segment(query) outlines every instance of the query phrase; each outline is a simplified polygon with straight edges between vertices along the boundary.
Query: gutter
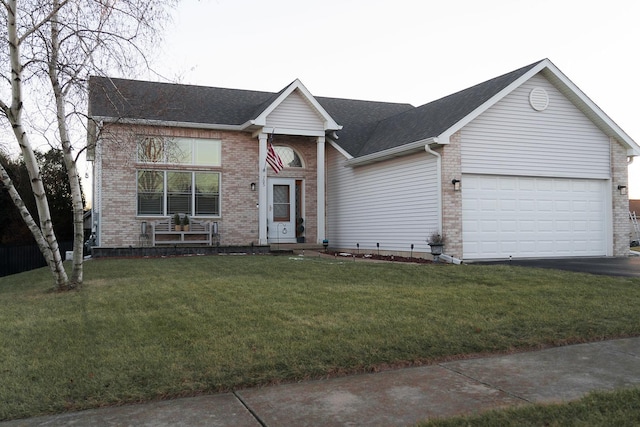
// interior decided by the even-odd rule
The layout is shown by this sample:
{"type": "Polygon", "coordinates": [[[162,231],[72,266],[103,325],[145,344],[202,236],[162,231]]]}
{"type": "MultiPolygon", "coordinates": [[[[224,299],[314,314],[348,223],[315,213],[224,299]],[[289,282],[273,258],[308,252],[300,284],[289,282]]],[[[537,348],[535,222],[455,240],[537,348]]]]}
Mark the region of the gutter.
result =
{"type": "Polygon", "coordinates": [[[438,139],[434,137],[427,139],[414,142],[367,155],[351,159],[346,161],[346,165],[349,166],[355,167],[382,161],[405,155],[411,152],[417,152],[421,150],[426,146],[433,143],[438,143],[438,139]]]}
{"type": "Polygon", "coordinates": [[[93,119],[98,121],[114,123],[130,124],[154,126],[181,127],[186,128],[208,129],[215,130],[242,131],[246,129],[246,124],[237,125],[219,124],[210,124],[190,122],[153,120],[145,119],[132,119],[98,116],[94,116],[93,119]]]}

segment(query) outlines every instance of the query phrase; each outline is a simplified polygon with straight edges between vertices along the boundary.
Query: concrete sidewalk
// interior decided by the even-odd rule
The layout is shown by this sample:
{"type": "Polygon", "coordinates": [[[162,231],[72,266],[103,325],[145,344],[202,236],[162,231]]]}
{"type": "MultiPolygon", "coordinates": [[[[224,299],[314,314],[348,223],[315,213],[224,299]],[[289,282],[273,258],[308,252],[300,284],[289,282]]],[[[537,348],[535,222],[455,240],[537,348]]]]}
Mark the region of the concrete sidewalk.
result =
{"type": "Polygon", "coordinates": [[[257,427],[266,426],[409,426],[426,419],[476,413],[491,409],[535,403],[561,402],[577,399],[594,390],[611,390],[620,388],[640,386],[640,337],[554,348],[538,351],[442,363],[435,365],[339,378],[242,390],[230,393],[93,410],[0,423],[1,427],[16,426],[186,426],[257,427]]]}

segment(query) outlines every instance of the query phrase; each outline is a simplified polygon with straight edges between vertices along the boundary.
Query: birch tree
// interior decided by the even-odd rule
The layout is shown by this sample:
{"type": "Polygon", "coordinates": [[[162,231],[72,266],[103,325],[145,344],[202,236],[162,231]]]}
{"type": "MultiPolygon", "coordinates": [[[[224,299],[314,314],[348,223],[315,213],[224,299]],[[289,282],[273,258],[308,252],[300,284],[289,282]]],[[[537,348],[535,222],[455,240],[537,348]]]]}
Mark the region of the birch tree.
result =
{"type": "Polygon", "coordinates": [[[83,280],[83,203],[77,167],[78,156],[86,147],[86,137],[79,137],[86,122],[86,83],[90,75],[120,74],[129,76],[146,64],[145,52],[157,44],[159,32],[176,0],[0,0],[2,7],[2,37],[0,49],[0,64],[4,69],[0,90],[0,110],[5,123],[10,126],[28,171],[40,221],[36,223],[15,189],[5,169],[0,169],[0,181],[6,186],[13,201],[33,235],[51,270],[57,291],[79,287],[83,280]],[[72,267],[69,277],[65,271],[50,214],[47,196],[35,155],[34,138],[44,139],[61,148],[73,199],[74,243],[72,267]]]}

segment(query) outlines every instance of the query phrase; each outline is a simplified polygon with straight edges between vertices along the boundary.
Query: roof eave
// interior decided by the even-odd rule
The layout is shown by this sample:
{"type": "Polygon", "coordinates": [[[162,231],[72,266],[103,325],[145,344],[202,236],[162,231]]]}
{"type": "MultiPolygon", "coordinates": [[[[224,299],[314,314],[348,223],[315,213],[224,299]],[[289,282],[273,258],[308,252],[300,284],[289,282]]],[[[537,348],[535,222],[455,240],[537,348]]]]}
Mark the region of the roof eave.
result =
{"type": "Polygon", "coordinates": [[[627,149],[628,156],[640,156],[640,146],[623,130],[596,104],[553,64],[549,60],[549,64],[542,71],[546,78],[601,130],[608,136],[620,141],[627,149]]]}
{"type": "Polygon", "coordinates": [[[241,131],[245,130],[251,124],[248,122],[238,125],[234,124],[224,124],[204,123],[160,120],[120,118],[101,116],[92,116],[92,119],[96,121],[101,121],[105,123],[130,124],[137,125],[158,126],[192,128],[218,130],[241,131]]]}
{"type": "Polygon", "coordinates": [[[547,66],[547,64],[552,64],[548,59],[544,59],[537,64],[507,86],[464,117],[439,135],[438,138],[443,144],[449,144],[451,136],[480,115],[486,111],[496,103],[522,84],[528,80],[547,66]]]}
{"type": "Polygon", "coordinates": [[[355,158],[348,159],[346,162],[346,166],[354,167],[361,166],[384,161],[403,156],[417,152],[423,151],[426,145],[437,143],[443,144],[435,137],[424,139],[385,150],[355,158]]]}

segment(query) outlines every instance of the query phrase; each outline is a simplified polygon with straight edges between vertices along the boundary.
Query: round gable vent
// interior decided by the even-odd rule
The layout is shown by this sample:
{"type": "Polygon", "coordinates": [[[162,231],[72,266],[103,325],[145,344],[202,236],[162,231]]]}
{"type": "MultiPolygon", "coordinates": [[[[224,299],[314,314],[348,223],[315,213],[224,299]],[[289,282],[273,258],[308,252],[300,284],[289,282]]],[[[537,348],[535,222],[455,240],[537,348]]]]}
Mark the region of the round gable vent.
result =
{"type": "Polygon", "coordinates": [[[529,102],[532,108],[537,111],[541,111],[545,110],[548,106],[549,102],[549,98],[547,93],[545,89],[541,87],[537,87],[532,89],[529,96],[529,102]]]}

